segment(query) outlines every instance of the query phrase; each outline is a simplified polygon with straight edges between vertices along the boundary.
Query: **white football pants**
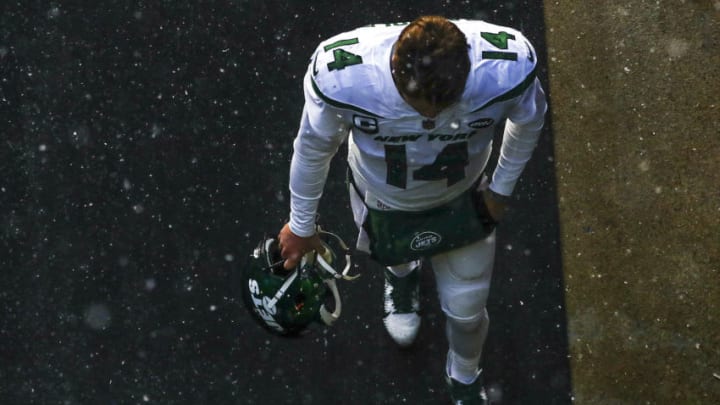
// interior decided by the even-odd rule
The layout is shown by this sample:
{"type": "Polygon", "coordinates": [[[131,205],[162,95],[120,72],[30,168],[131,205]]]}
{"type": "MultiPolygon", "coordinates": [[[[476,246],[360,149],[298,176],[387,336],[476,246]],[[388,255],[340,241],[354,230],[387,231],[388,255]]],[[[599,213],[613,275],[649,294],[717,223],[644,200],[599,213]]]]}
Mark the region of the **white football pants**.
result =
{"type": "MultiPolygon", "coordinates": [[[[469,383],[477,376],[483,346],[487,336],[489,321],[486,304],[489,293],[495,254],[496,239],[494,232],[486,238],[455,250],[437,255],[430,258],[436,281],[437,291],[442,309],[446,316],[446,334],[449,345],[447,364],[449,375],[460,382],[469,383]]],[[[369,239],[362,226],[367,214],[367,208],[359,196],[351,185],[350,190],[350,198],[355,222],[359,230],[357,249],[369,252],[369,239]]],[[[414,266],[407,264],[389,267],[398,277],[406,276],[414,266]]]]}

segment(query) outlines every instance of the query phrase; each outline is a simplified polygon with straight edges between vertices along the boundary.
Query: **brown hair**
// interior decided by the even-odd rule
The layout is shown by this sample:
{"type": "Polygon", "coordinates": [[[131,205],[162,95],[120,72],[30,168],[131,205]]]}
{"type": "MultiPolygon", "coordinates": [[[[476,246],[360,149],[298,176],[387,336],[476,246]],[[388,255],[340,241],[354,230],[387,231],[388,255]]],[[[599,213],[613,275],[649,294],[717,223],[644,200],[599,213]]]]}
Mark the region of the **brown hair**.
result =
{"type": "Polygon", "coordinates": [[[395,44],[391,64],[392,71],[396,86],[404,96],[422,99],[443,108],[457,101],[463,92],[470,68],[467,39],[457,26],[445,18],[438,16],[421,16],[404,28],[395,44]]]}

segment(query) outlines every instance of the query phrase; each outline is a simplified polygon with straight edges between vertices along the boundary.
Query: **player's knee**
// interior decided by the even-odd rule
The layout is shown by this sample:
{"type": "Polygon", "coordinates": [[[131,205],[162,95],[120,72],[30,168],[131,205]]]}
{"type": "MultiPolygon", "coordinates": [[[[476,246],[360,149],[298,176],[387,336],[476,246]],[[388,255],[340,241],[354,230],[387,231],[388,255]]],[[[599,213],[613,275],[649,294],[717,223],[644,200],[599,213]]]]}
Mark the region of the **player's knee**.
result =
{"type": "Polygon", "coordinates": [[[482,316],[475,316],[468,318],[457,318],[447,313],[447,322],[449,327],[451,331],[455,332],[459,332],[467,334],[477,332],[482,326],[484,320],[482,316]]]}
{"type": "Polygon", "coordinates": [[[485,307],[487,299],[487,291],[484,289],[473,289],[455,293],[447,297],[443,305],[443,309],[449,319],[459,324],[475,324],[481,321],[486,315],[485,307]]]}

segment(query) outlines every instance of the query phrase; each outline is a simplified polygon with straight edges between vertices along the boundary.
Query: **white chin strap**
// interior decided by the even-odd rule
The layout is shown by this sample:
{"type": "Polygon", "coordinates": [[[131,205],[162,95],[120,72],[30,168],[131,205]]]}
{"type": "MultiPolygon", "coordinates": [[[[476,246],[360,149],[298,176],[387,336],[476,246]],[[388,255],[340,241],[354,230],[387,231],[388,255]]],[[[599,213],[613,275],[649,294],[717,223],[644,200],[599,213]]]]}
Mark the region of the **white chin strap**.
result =
{"type": "Polygon", "coordinates": [[[340,296],[336,281],[336,279],[350,280],[354,280],[358,278],[360,274],[352,276],[347,274],[352,266],[351,258],[348,247],[338,235],[319,229],[318,230],[319,233],[323,233],[336,239],[341,248],[345,251],[345,266],[341,272],[336,271],[329,262],[333,259],[329,247],[325,246],[325,250],[324,254],[315,254],[316,261],[324,271],[333,276],[331,279],[324,279],[325,283],[331,291],[334,299],[334,310],[331,314],[323,304],[319,310],[321,318],[326,325],[331,325],[340,317],[342,305],[340,296]]]}
{"type": "Polygon", "coordinates": [[[334,301],[334,305],[335,309],[332,313],[327,310],[324,304],[321,307],[319,311],[322,320],[325,324],[329,326],[333,324],[340,316],[342,307],[338,288],[337,287],[335,279],[328,279],[324,280],[325,284],[329,287],[332,292],[334,301]]]}
{"type": "MultiPolygon", "coordinates": [[[[332,275],[335,279],[353,280],[357,279],[360,275],[351,276],[347,274],[350,269],[351,265],[351,258],[348,252],[345,257],[346,264],[342,272],[338,272],[328,263],[328,259],[325,258],[323,254],[317,254],[316,257],[318,263],[323,270],[332,275]]],[[[330,257],[328,248],[324,251],[326,251],[329,257],[330,257]]]]}

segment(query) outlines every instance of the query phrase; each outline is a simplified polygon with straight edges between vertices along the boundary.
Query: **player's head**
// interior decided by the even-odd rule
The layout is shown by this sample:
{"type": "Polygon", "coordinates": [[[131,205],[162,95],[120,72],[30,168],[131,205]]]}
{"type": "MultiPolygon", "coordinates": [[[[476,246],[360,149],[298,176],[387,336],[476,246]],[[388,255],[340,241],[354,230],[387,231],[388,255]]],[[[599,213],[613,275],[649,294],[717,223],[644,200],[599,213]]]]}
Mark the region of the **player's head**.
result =
{"type": "Polygon", "coordinates": [[[435,115],[452,104],[458,101],[463,92],[470,68],[467,39],[457,26],[445,18],[438,16],[422,16],[404,28],[394,46],[391,64],[395,84],[403,97],[416,109],[418,105],[431,115],[435,115]]]}

